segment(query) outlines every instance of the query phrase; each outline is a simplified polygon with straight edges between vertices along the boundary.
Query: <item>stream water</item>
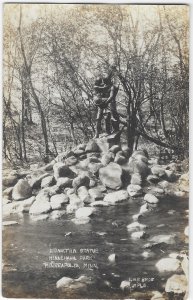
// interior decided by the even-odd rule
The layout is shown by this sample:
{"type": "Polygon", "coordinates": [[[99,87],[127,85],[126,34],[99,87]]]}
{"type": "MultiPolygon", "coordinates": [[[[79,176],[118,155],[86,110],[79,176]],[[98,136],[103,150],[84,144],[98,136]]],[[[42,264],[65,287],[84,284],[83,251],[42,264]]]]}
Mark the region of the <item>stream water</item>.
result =
{"type": "Polygon", "coordinates": [[[131,239],[131,234],[127,230],[127,225],[133,222],[132,216],[138,213],[143,198],[129,199],[127,203],[115,206],[97,208],[97,215],[93,217],[90,223],[83,225],[75,225],[71,220],[73,216],[65,215],[58,220],[33,221],[28,214],[11,216],[6,220],[16,220],[20,225],[6,226],[3,231],[3,260],[4,266],[2,278],[3,296],[19,298],[55,298],[124,299],[128,299],[130,295],[120,289],[121,281],[130,279],[142,281],[148,278],[146,282],[146,288],[142,285],[133,289],[144,293],[143,300],[148,299],[145,295],[146,291],[160,289],[168,278],[159,274],[155,266],[156,262],[163,257],[167,257],[169,253],[188,249],[188,245],[185,241],[183,232],[188,222],[184,211],[188,209],[188,199],[165,196],[160,202],[158,209],[147,214],[140,222],[148,226],[147,233],[150,236],[145,239],[135,240],[131,239]],[[172,245],[162,245],[152,250],[155,256],[147,259],[142,256],[143,246],[147,243],[149,238],[159,234],[176,234],[176,243],[172,245]],[[86,275],[92,278],[93,284],[84,289],[61,290],[56,288],[56,282],[64,276],[76,278],[82,275],[86,275]],[[65,255],[75,256],[75,267],[52,268],[46,268],[44,263],[49,261],[50,256],[60,256],[65,255]],[[75,249],[75,254],[54,253],[55,249],[75,249]],[[117,254],[117,259],[115,264],[108,261],[108,256],[113,253],[117,254]],[[80,254],[83,248],[96,253],[80,254]],[[88,255],[91,260],[83,261],[83,255],[88,255]],[[86,261],[88,266],[83,265],[86,261]]]}

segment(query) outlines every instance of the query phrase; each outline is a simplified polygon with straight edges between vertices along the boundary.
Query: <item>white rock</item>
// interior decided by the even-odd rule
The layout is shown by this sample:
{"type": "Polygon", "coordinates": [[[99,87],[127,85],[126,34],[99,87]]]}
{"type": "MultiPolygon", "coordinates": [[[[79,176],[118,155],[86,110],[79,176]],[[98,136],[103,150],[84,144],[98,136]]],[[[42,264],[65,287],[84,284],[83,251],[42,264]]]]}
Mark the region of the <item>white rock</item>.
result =
{"type": "Polygon", "coordinates": [[[117,255],[116,254],[112,254],[108,256],[108,260],[112,263],[116,263],[115,262],[117,258],[117,255]]]}
{"type": "Polygon", "coordinates": [[[75,217],[79,219],[79,218],[83,218],[91,216],[95,211],[96,210],[92,207],[81,207],[83,208],[79,208],[75,213],[75,217]]]}
{"type": "Polygon", "coordinates": [[[68,277],[65,277],[61,278],[61,279],[57,281],[56,286],[58,288],[67,287],[74,282],[74,279],[68,277]]]}
{"type": "Polygon", "coordinates": [[[89,204],[91,205],[89,206],[94,207],[106,207],[110,205],[108,202],[102,201],[95,201],[89,204]]]}
{"type": "Polygon", "coordinates": [[[41,188],[49,187],[50,186],[54,184],[54,177],[52,176],[48,176],[44,178],[43,178],[41,182],[41,188]]]}
{"type": "Polygon", "coordinates": [[[148,193],[148,194],[145,195],[144,198],[145,201],[151,204],[157,204],[159,201],[159,199],[153,195],[148,193]]]}
{"type": "Polygon", "coordinates": [[[132,197],[136,197],[141,195],[142,194],[142,190],[141,186],[137,185],[130,184],[127,188],[128,194],[132,197]]]}
{"type": "Polygon", "coordinates": [[[175,239],[175,235],[157,235],[153,237],[149,240],[152,242],[159,243],[174,244],[176,243],[175,239]]]}
{"type": "Polygon", "coordinates": [[[68,288],[70,290],[75,289],[79,289],[83,288],[92,283],[92,282],[91,278],[83,275],[84,276],[81,276],[77,279],[73,279],[69,277],[64,277],[57,281],[56,286],[58,288],[68,288]]]}
{"type": "Polygon", "coordinates": [[[188,238],[189,234],[189,226],[187,226],[184,231],[184,233],[188,238]]]}
{"type": "Polygon", "coordinates": [[[129,289],[131,286],[131,282],[126,280],[124,280],[123,282],[122,280],[120,287],[122,290],[129,289]]]}
{"type": "Polygon", "coordinates": [[[54,220],[59,219],[64,215],[66,214],[66,211],[64,210],[55,210],[51,212],[50,215],[50,219],[54,220]]]}
{"type": "Polygon", "coordinates": [[[142,216],[141,214],[136,214],[132,216],[132,217],[134,221],[138,221],[142,216]]]}
{"type": "Polygon", "coordinates": [[[123,190],[119,190],[119,191],[108,193],[106,196],[105,194],[104,201],[110,203],[111,205],[115,205],[117,203],[124,201],[128,199],[128,195],[127,191],[123,190]]]}
{"type": "Polygon", "coordinates": [[[41,200],[35,200],[29,210],[29,213],[33,215],[45,214],[51,211],[51,206],[49,202],[43,199],[43,200],[39,201],[41,200]]]}
{"type": "Polygon", "coordinates": [[[8,226],[20,224],[18,222],[14,221],[3,221],[2,224],[4,226],[8,226]]]}
{"type": "Polygon", "coordinates": [[[174,258],[176,259],[181,255],[178,253],[173,252],[175,253],[170,253],[169,256],[170,258],[174,258]]]}
{"type": "Polygon", "coordinates": [[[102,168],[100,168],[99,173],[99,177],[102,183],[106,186],[112,189],[117,190],[121,188],[122,186],[122,182],[121,178],[122,174],[122,168],[117,164],[113,162],[111,162],[106,166],[102,168]]]}
{"type": "Polygon", "coordinates": [[[50,199],[50,204],[53,210],[57,210],[62,208],[63,204],[65,204],[69,202],[69,199],[67,195],[63,194],[55,194],[57,195],[53,195],[50,199]]]}
{"type": "Polygon", "coordinates": [[[145,232],[143,231],[135,231],[137,232],[133,232],[131,235],[131,238],[136,239],[141,239],[145,237],[145,232]]]}
{"type": "Polygon", "coordinates": [[[165,290],[168,293],[181,294],[186,292],[187,288],[187,280],[185,275],[177,275],[175,274],[168,279],[166,283],[165,290]]]}
{"type": "Polygon", "coordinates": [[[157,268],[159,272],[174,272],[178,270],[180,266],[180,261],[178,259],[172,258],[163,258],[156,263],[156,268],[157,268]]]}
{"type": "Polygon", "coordinates": [[[146,228],[147,228],[147,226],[138,222],[134,222],[128,225],[127,226],[127,230],[130,231],[137,231],[142,230],[146,228]]]}
{"type": "Polygon", "coordinates": [[[144,251],[142,254],[142,255],[145,259],[154,257],[156,255],[151,251],[144,251]]]}
{"type": "Polygon", "coordinates": [[[147,203],[146,203],[142,205],[139,212],[140,215],[145,215],[145,214],[150,212],[150,210],[147,203]]]}

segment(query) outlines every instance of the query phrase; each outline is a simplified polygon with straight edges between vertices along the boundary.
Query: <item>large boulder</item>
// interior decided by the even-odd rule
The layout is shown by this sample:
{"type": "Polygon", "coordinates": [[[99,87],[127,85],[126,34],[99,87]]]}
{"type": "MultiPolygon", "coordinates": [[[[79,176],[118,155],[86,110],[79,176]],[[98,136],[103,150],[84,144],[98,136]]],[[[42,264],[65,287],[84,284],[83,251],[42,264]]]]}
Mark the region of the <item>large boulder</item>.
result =
{"type": "Polygon", "coordinates": [[[178,259],[172,258],[163,258],[159,260],[156,264],[156,266],[159,272],[173,272],[177,271],[180,267],[180,261],[178,259]]]}
{"type": "Polygon", "coordinates": [[[99,173],[99,177],[101,181],[105,186],[116,190],[121,188],[122,186],[122,178],[121,180],[122,173],[122,169],[118,164],[111,162],[106,166],[102,168],[100,168],[99,173]]]}
{"type": "Polygon", "coordinates": [[[36,215],[45,214],[51,211],[52,209],[50,202],[49,203],[46,199],[42,199],[40,200],[35,200],[29,210],[29,214],[36,215]]]}
{"type": "Polygon", "coordinates": [[[90,180],[88,176],[84,174],[81,174],[75,178],[74,179],[72,183],[73,188],[76,190],[81,186],[85,186],[85,187],[89,188],[89,186],[90,180]]]}
{"type": "Polygon", "coordinates": [[[12,198],[15,200],[22,200],[28,198],[32,195],[32,189],[27,180],[20,179],[14,187],[12,193],[12,198]]]}
{"type": "Polygon", "coordinates": [[[78,209],[77,210],[75,213],[75,217],[79,219],[82,218],[89,217],[95,212],[95,208],[91,207],[82,207],[78,209]]]}
{"type": "Polygon", "coordinates": [[[63,194],[59,194],[52,196],[50,199],[50,204],[53,210],[56,210],[61,209],[63,205],[68,203],[69,201],[69,199],[67,195],[63,194]]]}
{"type": "Polygon", "coordinates": [[[104,201],[110,203],[108,204],[114,205],[120,202],[127,200],[129,195],[128,194],[126,190],[120,190],[118,191],[109,193],[104,197],[104,201]]]}
{"type": "Polygon", "coordinates": [[[63,177],[74,178],[76,174],[69,168],[70,167],[65,165],[65,164],[59,162],[55,164],[53,168],[54,170],[54,176],[56,180],[60,177],[63,177]]]}
{"type": "Polygon", "coordinates": [[[166,283],[165,290],[167,293],[182,294],[186,293],[188,286],[187,280],[185,275],[179,275],[175,274],[169,278],[166,283]]]}

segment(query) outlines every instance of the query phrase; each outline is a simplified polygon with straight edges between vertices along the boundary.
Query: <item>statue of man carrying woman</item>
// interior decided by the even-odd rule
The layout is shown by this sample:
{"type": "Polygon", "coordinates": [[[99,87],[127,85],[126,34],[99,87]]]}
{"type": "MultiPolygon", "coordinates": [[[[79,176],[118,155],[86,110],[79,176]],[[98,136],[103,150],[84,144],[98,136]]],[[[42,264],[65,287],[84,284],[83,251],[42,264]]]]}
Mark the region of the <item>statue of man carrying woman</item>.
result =
{"type": "Polygon", "coordinates": [[[118,87],[114,85],[113,80],[113,68],[108,74],[99,76],[95,81],[94,88],[94,101],[97,108],[96,129],[95,138],[98,138],[100,133],[102,132],[102,122],[104,116],[105,121],[106,133],[109,135],[115,133],[119,131],[119,115],[117,111],[116,102],[116,98],[118,91],[118,87]]]}

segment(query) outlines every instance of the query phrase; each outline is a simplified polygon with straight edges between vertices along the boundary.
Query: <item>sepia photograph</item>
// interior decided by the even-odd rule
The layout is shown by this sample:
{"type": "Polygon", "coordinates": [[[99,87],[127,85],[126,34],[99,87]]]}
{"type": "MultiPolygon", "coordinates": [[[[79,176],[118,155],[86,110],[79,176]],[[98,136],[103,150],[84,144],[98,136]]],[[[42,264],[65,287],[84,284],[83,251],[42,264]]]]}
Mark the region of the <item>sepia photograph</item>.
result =
{"type": "Polygon", "coordinates": [[[67,299],[187,300],[189,296],[189,43],[189,4],[165,4],[75,3],[3,3],[3,37],[2,150],[2,294],[4,298],[67,299]]]}

